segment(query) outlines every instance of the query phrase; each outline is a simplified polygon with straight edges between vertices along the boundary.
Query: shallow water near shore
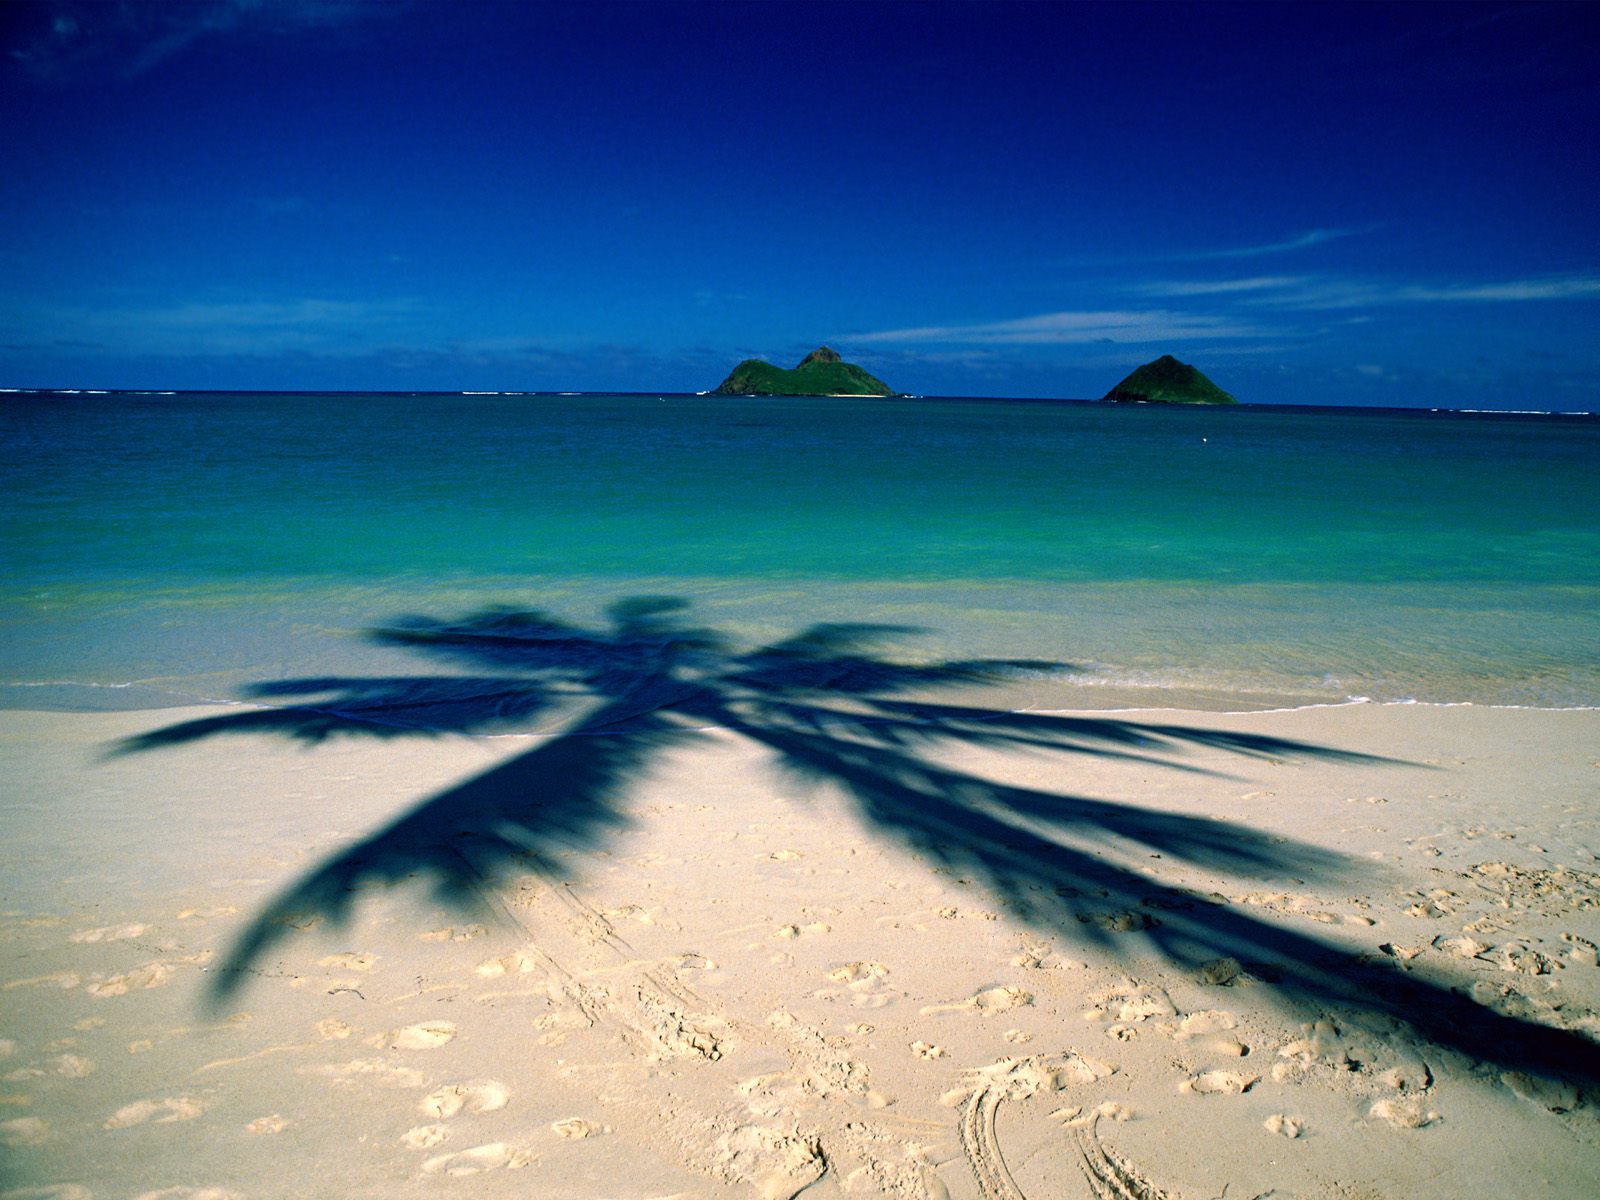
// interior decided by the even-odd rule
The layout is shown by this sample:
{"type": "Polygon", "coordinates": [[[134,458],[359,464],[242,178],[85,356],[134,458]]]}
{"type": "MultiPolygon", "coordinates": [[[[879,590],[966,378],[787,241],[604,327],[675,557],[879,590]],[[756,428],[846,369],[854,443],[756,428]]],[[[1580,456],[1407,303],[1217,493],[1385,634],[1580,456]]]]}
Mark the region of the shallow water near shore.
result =
{"type": "Polygon", "coordinates": [[[874,635],[873,654],[886,660],[1027,659],[999,674],[990,702],[1009,706],[1260,708],[1364,698],[1564,707],[1600,704],[1600,517],[1592,501],[1600,438],[1597,418],[1320,409],[1170,409],[1011,401],[598,396],[9,394],[0,403],[0,476],[14,500],[0,519],[0,551],[8,564],[0,594],[0,705],[16,708],[142,708],[233,698],[248,683],[303,676],[417,671],[416,657],[363,636],[409,613],[446,621],[492,606],[541,612],[603,631],[608,606],[627,596],[660,595],[685,603],[676,620],[751,649],[820,622],[895,626],[874,635]]]}

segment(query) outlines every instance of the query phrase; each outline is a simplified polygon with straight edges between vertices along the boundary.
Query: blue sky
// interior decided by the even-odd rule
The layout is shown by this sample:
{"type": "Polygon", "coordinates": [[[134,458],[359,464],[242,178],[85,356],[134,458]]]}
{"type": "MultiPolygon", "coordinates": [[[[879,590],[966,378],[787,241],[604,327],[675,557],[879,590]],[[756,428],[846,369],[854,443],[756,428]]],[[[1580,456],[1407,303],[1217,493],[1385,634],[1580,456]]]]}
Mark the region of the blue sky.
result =
{"type": "Polygon", "coordinates": [[[701,390],[750,355],[789,365],[824,340],[905,391],[934,394],[1098,397],[1141,361],[1176,353],[1246,401],[1600,410],[1600,89],[1593,84],[1600,16],[1585,5],[506,4],[300,0],[193,0],[187,3],[9,1],[0,24],[0,387],[701,390]]]}

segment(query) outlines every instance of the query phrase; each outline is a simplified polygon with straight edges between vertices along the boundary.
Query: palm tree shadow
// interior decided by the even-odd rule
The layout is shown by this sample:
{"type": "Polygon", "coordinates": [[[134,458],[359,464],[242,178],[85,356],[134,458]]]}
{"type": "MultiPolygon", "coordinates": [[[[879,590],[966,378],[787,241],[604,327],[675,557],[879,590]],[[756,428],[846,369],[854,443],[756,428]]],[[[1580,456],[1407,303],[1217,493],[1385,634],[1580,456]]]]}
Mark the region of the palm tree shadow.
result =
{"type": "Polygon", "coordinates": [[[1494,1011],[1444,986],[1386,968],[1354,965],[1349,950],[1251,916],[1218,899],[1174,887],[1118,862],[1107,850],[1153,854],[1228,875],[1335,878],[1353,867],[1342,855],[1239,825],[1072,794],[1003,784],[940,761],[938,751],[990,747],[1134,761],[1169,770],[1197,770],[1177,757],[1195,746],[1242,756],[1372,763],[1390,760],[1283,738],[1105,717],[1075,717],[939,702],[938,691],[992,684],[1017,671],[1070,668],[1021,659],[915,664],[884,657],[881,646],[913,629],[874,625],[822,624],[762,648],[740,651],[719,634],[684,622],[687,601],[635,596],[610,606],[608,628],[586,630],[537,611],[493,607],[452,621],[412,616],[371,632],[373,640],[425,653],[459,672],[414,676],[305,678],[255,685],[247,694],[272,706],[175,724],[120,743],[116,753],[142,752],[228,734],[268,734],[315,744],[337,737],[388,738],[516,730],[560,718],[560,731],[485,772],[436,793],[301,878],[256,914],[213,976],[210,1003],[226,1004],[279,940],[308,917],[346,923],[362,891],[405,884],[425,888],[440,902],[470,912],[510,873],[536,866],[556,876],[566,873],[567,851],[600,846],[628,823],[622,804],[631,783],[664,750],[689,743],[707,726],[730,731],[765,749],[781,771],[842,791],[871,829],[984,886],[1006,911],[1035,927],[1113,949],[1107,918],[1133,919],[1151,948],[1173,966],[1198,971],[1219,959],[1243,962],[1289,1003],[1340,1006],[1404,1022],[1430,1040],[1498,1067],[1600,1083],[1595,1046],[1574,1033],[1494,1011]]]}

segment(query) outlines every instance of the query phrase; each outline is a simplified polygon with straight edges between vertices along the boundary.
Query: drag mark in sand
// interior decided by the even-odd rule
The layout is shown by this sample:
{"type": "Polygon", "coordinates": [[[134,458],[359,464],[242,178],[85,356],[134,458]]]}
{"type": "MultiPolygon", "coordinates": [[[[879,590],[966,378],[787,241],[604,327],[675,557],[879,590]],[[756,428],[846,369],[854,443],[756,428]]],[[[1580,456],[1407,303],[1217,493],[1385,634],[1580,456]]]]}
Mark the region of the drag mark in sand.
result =
{"type": "MultiPolygon", "coordinates": [[[[1115,1073],[1116,1067],[1072,1053],[1049,1057],[1037,1056],[1004,1059],[969,1074],[969,1085],[946,1094],[945,1103],[958,1103],[966,1096],[959,1131],[961,1147],[978,1183],[983,1200],[1027,1200],[1026,1194],[1018,1187],[1006,1163],[996,1132],[996,1118],[1001,1105],[1006,1099],[1025,1099],[1040,1093],[1058,1091],[1069,1082],[1093,1082],[1115,1073]]],[[[1118,1198],[1122,1194],[1113,1192],[1105,1195],[1118,1198]]],[[[1161,1200],[1157,1192],[1149,1200],[1161,1200]]]]}
{"type": "Polygon", "coordinates": [[[670,972],[643,965],[631,946],[618,934],[605,916],[581,898],[568,883],[531,864],[521,880],[502,890],[479,872],[468,857],[457,853],[485,907],[497,910],[527,938],[524,947],[516,953],[515,969],[518,974],[543,969],[555,994],[576,1008],[590,1025],[610,1021],[627,1039],[654,1058],[687,1057],[715,1061],[723,1055],[712,1021],[690,1015],[705,1010],[704,1002],[670,972]],[[590,963],[595,969],[580,974],[567,967],[545,948],[555,933],[569,961],[590,963]],[[624,977],[605,987],[584,983],[583,977],[620,971],[624,977]],[[554,919],[547,913],[553,902],[554,919]]]}
{"type": "Polygon", "coordinates": [[[1167,1194],[1155,1187],[1114,1151],[1102,1144],[1098,1136],[1098,1120],[1076,1133],[1081,1167],[1096,1200],[1170,1200],[1167,1194]]]}
{"type": "Polygon", "coordinates": [[[960,1139],[963,1150],[976,1178],[985,1200],[1027,1200],[1015,1183],[1005,1162],[995,1131],[995,1120],[1000,1105],[1006,1095],[1005,1087],[992,1084],[973,1093],[965,1108],[960,1127],[960,1139]]]}

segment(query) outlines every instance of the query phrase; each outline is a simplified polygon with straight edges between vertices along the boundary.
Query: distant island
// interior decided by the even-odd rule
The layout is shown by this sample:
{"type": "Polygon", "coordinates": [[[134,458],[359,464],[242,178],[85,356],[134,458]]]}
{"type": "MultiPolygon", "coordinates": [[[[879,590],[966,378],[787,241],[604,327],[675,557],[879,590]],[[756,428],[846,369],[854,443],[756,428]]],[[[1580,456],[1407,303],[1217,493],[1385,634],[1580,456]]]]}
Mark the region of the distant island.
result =
{"type": "Polygon", "coordinates": [[[785,370],[757,358],[740,362],[715,390],[715,394],[738,395],[841,396],[846,395],[889,396],[897,394],[890,387],[860,367],[843,361],[838,354],[825,345],[808,354],[794,370],[785,370]]]}
{"type": "Polygon", "coordinates": [[[1236,398],[1218,387],[1199,370],[1167,354],[1139,367],[1112,389],[1103,399],[1108,401],[1171,404],[1237,404],[1236,398]]]}

